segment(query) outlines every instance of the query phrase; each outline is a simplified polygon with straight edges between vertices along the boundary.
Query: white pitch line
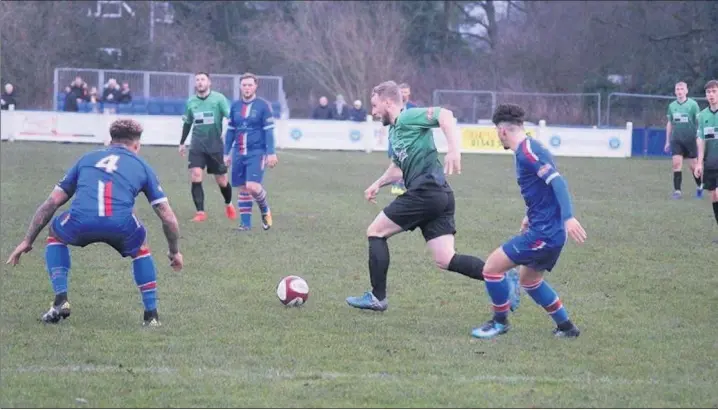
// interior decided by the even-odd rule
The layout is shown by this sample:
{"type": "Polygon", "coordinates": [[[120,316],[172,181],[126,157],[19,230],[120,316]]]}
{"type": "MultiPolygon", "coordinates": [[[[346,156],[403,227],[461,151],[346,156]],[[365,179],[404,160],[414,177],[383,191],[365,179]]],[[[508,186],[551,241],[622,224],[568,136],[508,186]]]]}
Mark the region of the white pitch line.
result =
{"type": "Polygon", "coordinates": [[[557,384],[608,385],[612,386],[623,385],[686,386],[703,386],[712,387],[715,385],[702,380],[693,380],[681,379],[672,381],[655,379],[626,379],[607,376],[590,376],[564,377],[501,375],[491,375],[481,374],[469,377],[458,377],[449,375],[421,374],[414,375],[402,374],[378,373],[307,372],[299,373],[269,369],[256,371],[247,369],[197,368],[186,369],[167,367],[130,367],[87,365],[69,365],[67,366],[29,366],[3,370],[4,374],[13,373],[66,374],[71,373],[112,374],[130,373],[135,374],[168,375],[182,377],[186,376],[230,378],[245,381],[290,380],[327,380],[352,379],[402,381],[450,380],[454,382],[490,382],[502,384],[540,383],[557,384]]]}
{"type": "Polygon", "coordinates": [[[299,153],[295,151],[291,151],[283,150],[277,152],[282,155],[287,155],[305,159],[314,160],[318,160],[319,158],[315,156],[307,154],[299,153]]]}

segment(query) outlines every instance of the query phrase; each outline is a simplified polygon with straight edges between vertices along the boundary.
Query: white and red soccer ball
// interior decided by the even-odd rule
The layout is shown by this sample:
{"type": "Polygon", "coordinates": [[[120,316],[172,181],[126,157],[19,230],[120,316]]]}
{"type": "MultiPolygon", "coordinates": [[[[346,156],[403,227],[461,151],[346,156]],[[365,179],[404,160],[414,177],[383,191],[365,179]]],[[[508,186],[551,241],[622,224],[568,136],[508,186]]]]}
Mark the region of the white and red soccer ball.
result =
{"type": "Polygon", "coordinates": [[[286,306],[301,306],[306,302],[309,296],[309,288],[307,283],[302,277],[291,275],[283,278],[279,283],[276,290],[277,295],[280,301],[286,306]]]}

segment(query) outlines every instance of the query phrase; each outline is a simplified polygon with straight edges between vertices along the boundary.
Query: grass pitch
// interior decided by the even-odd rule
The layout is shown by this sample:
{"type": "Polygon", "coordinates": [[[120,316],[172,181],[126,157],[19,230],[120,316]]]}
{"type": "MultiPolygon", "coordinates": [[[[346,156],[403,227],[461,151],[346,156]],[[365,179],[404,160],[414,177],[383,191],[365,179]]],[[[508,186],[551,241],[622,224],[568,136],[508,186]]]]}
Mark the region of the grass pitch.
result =
{"type": "MultiPolygon", "coordinates": [[[[36,320],[52,301],[52,294],[44,266],[44,233],[16,269],[3,268],[0,305],[0,407],[714,407],[718,407],[718,320],[714,311],[718,303],[717,246],[709,244],[716,231],[708,199],[670,201],[671,175],[668,161],[557,158],[559,165],[570,184],[577,214],[589,234],[584,247],[569,243],[556,269],[548,277],[583,334],[577,341],[554,340],[551,319],[524,293],[521,308],[512,318],[513,331],[493,341],[472,340],[468,332],[489,317],[489,303],[482,283],[436,269],[418,231],[390,239],[389,310],[382,314],[352,310],[343,300],[368,289],[366,228],[381,207],[363,202],[362,192],[389,163],[384,153],[280,152],[280,165],[265,178],[276,226],[264,233],[255,214],[255,232],[237,233],[223,215],[221,195],[210,177],[204,182],[209,220],[200,226],[189,222],[193,212],[185,161],[171,148],[144,148],[141,153],[154,166],[180,220],[186,267],[182,273],[172,273],[165,260],[166,247],[160,224],[143,198],[139,198],[139,216],[148,228],[158,270],[159,305],[163,328],[146,330],[140,326],[142,307],[128,261],[103,244],[74,249],[70,282],[71,318],[58,326],[42,325],[36,320]],[[279,280],[290,273],[306,278],[312,294],[303,309],[284,308],[273,293],[279,280]]],[[[515,181],[511,156],[464,155],[462,175],[451,178],[457,200],[458,251],[484,257],[517,231],[525,209],[515,181]]],[[[3,142],[0,168],[2,253],[3,261],[22,237],[32,213],[77,156],[97,146],[3,142]]],[[[381,206],[392,200],[386,189],[379,199],[381,206]]],[[[685,193],[693,191],[692,179],[685,175],[685,193]]]]}

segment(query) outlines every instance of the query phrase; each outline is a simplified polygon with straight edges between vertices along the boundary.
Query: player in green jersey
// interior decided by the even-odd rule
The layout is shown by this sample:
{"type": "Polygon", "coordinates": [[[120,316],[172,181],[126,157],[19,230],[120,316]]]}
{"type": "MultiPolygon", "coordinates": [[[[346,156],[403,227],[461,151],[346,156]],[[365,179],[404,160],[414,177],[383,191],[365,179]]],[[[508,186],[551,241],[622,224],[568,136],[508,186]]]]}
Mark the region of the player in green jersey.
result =
{"type": "MultiPolygon", "coordinates": [[[[694,172],[696,177],[703,177],[705,188],[710,194],[714,216],[718,224],[718,115],[718,80],[711,80],[706,83],[705,87],[705,91],[709,106],[700,112],[698,119],[698,163],[694,172]]],[[[713,242],[718,244],[718,237],[713,242]]]]}
{"type": "MultiPolygon", "coordinates": [[[[687,97],[688,90],[686,82],[679,82],[674,85],[677,99],[668,105],[667,116],[665,152],[672,154],[672,163],[674,187],[673,199],[678,199],[682,197],[681,187],[682,179],[682,167],[684,158],[688,159],[690,169],[693,175],[697,161],[697,142],[696,138],[697,124],[697,118],[700,108],[695,100],[687,97]]],[[[703,188],[701,178],[694,178],[697,185],[696,197],[702,198],[703,188]]]]}
{"type": "MultiPolygon", "coordinates": [[[[459,273],[474,279],[483,280],[482,272],[484,263],[480,258],[455,253],[455,202],[453,192],[446,179],[445,174],[460,173],[460,157],[458,136],[455,119],[451,111],[438,107],[404,109],[399,86],[391,80],[374,87],[371,99],[372,115],[381,119],[384,126],[389,126],[389,140],[394,151],[391,164],[382,176],[365,190],[365,199],[376,204],[376,197],[380,189],[403,178],[407,189],[405,193],[397,197],[378,214],[367,230],[369,250],[369,267],[372,290],[359,297],[349,297],[346,301],[351,307],[380,311],[387,310],[386,283],[390,257],[387,240],[395,234],[420,228],[435,261],[439,268],[459,273]],[[439,159],[433,136],[432,128],[441,128],[449,144],[443,167],[439,159]]],[[[512,285],[512,307],[518,306],[518,272],[509,272],[512,285]]]]}
{"type": "Polygon", "coordinates": [[[225,202],[225,212],[228,218],[232,220],[236,219],[236,212],[232,202],[232,190],[227,177],[227,167],[224,160],[223,122],[229,118],[229,102],[223,94],[211,90],[211,82],[208,74],[204,72],[198,72],[195,76],[195,85],[196,95],[189,98],[187,102],[185,114],[183,118],[184,124],[179,149],[180,154],[184,157],[186,149],[185,142],[191,130],[192,136],[188,155],[192,197],[196,208],[196,214],[192,221],[197,222],[202,222],[206,220],[206,214],[204,209],[203,172],[206,167],[208,174],[213,174],[218,185],[225,202]]]}

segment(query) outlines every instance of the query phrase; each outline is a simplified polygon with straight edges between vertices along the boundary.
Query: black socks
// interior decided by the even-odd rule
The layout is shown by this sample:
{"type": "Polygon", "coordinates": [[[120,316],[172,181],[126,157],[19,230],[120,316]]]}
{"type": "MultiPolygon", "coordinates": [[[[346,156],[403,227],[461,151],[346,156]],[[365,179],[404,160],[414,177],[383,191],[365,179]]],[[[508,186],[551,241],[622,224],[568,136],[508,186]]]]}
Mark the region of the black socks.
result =
{"type": "Polygon", "coordinates": [[[372,287],[372,293],[380,301],[386,299],[386,287],[387,277],[390,260],[389,250],[386,238],[374,237],[368,237],[369,247],[369,263],[370,279],[372,287]]]}
{"type": "Polygon", "coordinates": [[[197,211],[202,213],[204,210],[204,193],[202,185],[202,182],[192,182],[191,188],[191,192],[194,203],[197,211]]]}
{"type": "Polygon", "coordinates": [[[481,259],[468,255],[455,254],[452,258],[447,269],[450,271],[459,273],[473,279],[484,281],[482,272],[485,264],[481,259]]]}

